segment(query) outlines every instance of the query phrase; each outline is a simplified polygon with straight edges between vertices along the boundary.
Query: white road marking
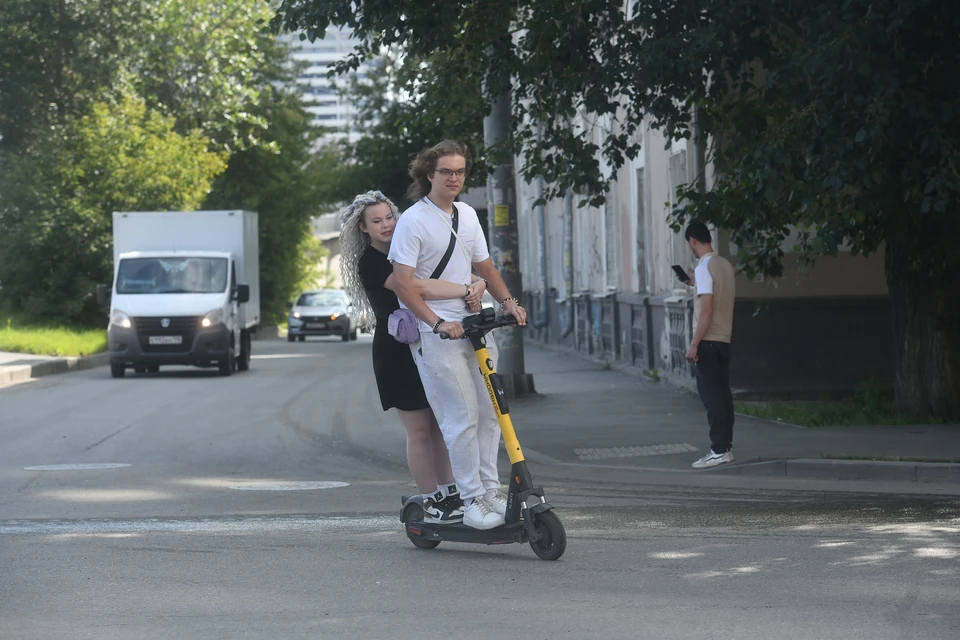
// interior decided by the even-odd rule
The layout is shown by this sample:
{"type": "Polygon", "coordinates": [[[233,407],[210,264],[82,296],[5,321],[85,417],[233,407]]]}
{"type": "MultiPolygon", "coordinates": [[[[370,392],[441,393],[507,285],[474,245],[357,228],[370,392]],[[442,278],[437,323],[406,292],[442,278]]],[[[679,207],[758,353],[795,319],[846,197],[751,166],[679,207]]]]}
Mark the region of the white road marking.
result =
{"type": "Polygon", "coordinates": [[[336,531],[342,532],[403,531],[398,515],[362,517],[329,517],[317,516],[204,518],[188,519],[174,519],[148,518],[136,520],[115,520],[103,519],[71,521],[67,520],[38,521],[24,520],[0,521],[0,535],[24,535],[91,536],[112,537],[158,533],[198,533],[221,534],[263,532],[303,532],[336,531]]]}
{"type": "Polygon", "coordinates": [[[592,460],[616,458],[641,457],[649,456],[679,454],[699,451],[696,447],[687,443],[669,444],[605,448],[595,448],[575,449],[574,452],[580,460],[592,460]]]}
{"type": "Polygon", "coordinates": [[[346,487],[349,483],[342,482],[320,481],[289,481],[285,482],[253,482],[233,485],[229,487],[235,490],[258,491],[286,491],[319,490],[346,487]]]}
{"type": "Polygon", "coordinates": [[[33,471],[52,471],[75,470],[94,470],[128,467],[132,464],[124,463],[78,463],[76,464],[65,464],[43,465],[24,467],[24,470],[33,471]]]}

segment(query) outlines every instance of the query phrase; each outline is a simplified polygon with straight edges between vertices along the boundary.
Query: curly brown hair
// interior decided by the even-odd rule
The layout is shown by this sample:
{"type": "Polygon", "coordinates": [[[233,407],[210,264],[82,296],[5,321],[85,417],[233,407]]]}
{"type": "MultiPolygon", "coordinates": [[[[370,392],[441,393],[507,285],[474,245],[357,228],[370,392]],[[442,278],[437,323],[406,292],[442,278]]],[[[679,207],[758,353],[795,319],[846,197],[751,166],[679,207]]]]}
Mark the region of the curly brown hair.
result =
{"type": "Polygon", "coordinates": [[[428,194],[431,189],[431,183],[428,178],[436,169],[437,160],[441,157],[451,155],[459,155],[465,158],[466,164],[466,171],[468,175],[472,167],[472,158],[468,147],[462,142],[455,140],[444,140],[436,145],[423,149],[409,165],[409,175],[413,180],[406,192],[406,197],[409,202],[415,203],[428,194]]]}

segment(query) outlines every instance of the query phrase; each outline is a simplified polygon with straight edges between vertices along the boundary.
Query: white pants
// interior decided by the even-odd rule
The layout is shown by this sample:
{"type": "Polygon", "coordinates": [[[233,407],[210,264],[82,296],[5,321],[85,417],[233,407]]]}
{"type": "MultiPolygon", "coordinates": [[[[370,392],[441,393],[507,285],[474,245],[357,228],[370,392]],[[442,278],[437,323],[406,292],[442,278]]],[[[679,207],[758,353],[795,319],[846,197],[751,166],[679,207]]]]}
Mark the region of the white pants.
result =
{"type": "MultiPolygon", "coordinates": [[[[410,345],[427,398],[436,417],[449,453],[454,479],[464,500],[482,495],[500,488],[497,464],[501,434],[495,411],[469,339],[441,340],[438,334],[420,333],[420,342],[410,345]]],[[[498,358],[498,351],[492,335],[487,333],[486,341],[495,369],[498,358]]]]}

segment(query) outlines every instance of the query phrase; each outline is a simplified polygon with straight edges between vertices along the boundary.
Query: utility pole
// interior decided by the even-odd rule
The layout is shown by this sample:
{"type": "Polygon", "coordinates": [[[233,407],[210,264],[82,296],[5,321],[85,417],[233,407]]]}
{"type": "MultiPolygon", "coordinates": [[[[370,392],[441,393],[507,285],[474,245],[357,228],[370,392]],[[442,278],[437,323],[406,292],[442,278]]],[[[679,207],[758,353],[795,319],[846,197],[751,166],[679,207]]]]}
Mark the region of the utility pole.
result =
{"type": "MultiPolygon", "coordinates": [[[[512,154],[503,153],[496,161],[487,179],[488,217],[492,262],[497,267],[512,295],[522,301],[522,278],[520,273],[515,174],[512,154]]],[[[523,328],[512,326],[498,329],[495,338],[499,351],[497,370],[508,398],[523,397],[535,392],[532,374],[527,374],[524,369],[523,328]]],[[[511,97],[509,91],[502,91],[494,100],[490,114],[483,119],[485,145],[490,148],[509,139],[511,119],[511,97]]],[[[534,319],[528,314],[528,324],[534,319]]]]}

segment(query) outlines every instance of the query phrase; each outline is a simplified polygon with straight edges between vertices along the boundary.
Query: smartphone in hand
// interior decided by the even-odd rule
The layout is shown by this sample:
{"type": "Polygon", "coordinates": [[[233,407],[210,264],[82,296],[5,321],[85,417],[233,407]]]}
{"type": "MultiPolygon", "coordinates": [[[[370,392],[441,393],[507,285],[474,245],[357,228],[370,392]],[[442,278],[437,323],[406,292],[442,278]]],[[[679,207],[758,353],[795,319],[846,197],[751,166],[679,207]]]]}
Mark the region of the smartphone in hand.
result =
{"type": "Polygon", "coordinates": [[[685,284],[692,284],[690,277],[682,267],[678,265],[673,265],[672,268],[679,280],[685,284]]]}

